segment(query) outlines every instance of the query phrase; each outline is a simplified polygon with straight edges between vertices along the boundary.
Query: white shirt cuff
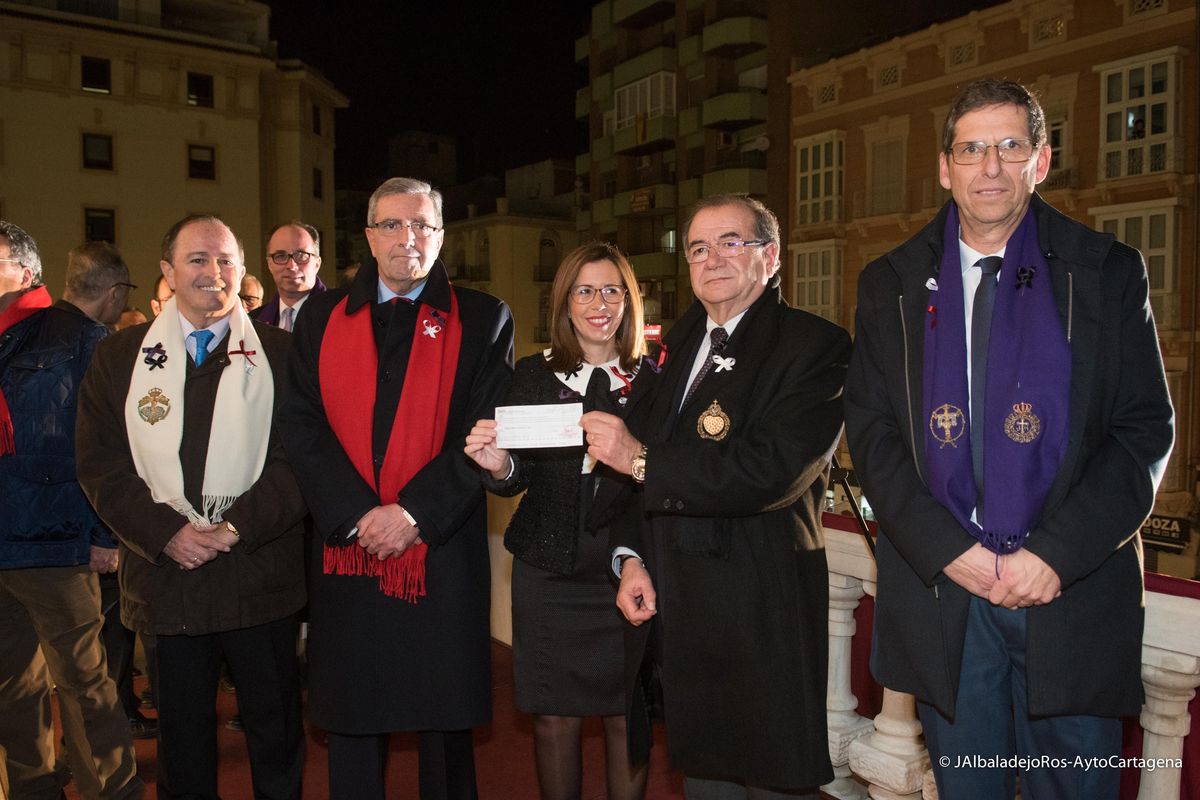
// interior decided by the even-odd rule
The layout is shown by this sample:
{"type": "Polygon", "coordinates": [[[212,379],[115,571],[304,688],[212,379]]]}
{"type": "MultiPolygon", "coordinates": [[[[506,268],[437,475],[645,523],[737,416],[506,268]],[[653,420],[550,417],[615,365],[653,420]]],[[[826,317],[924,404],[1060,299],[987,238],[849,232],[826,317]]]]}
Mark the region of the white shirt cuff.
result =
{"type": "Polygon", "coordinates": [[[627,547],[620,546],[613,549],[612,560],[612,570],[618,579],[621,577],[622,557],[629,556],[636,558],[641,561],[640,555],[635,551],[627,547]]]}

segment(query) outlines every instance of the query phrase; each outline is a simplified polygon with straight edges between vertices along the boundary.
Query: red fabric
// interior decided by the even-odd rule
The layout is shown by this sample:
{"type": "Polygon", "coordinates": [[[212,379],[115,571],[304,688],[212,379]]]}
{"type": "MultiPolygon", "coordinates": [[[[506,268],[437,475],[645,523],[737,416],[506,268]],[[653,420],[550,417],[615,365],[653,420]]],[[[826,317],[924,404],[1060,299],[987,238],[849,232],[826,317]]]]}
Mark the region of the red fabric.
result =
{"type": "MultiPolygon", "coordinates": [[[[456,297],[451,290],[451,308],[446,319],[428,305],[420,305],[404,386],[389,437],[379,483],[375,484],[372,445],[372,426],[363,422],[374,419],[378,358],[372,326],[370,305],[365,305],[352,315],[345,312],[347,298],[341,300],[331,314],[321,348],[319,374],[322,397],[331,428],[363,480],[375,488],[382,504],[394,503],[409,480],[440,452],[447,424],[462,335],[456,297]]],[[[378,576],[382,593],[414,602],[425,593],[425,558],[428,547],[423,541],[408,548],[400,557],[378,560],[360,546],[324,547],[324,574],[378,576]]]]}
{"type": "MultiPolygon", "coordinates": [[[[0,334],[42,309],[49,307],[52,302],[50,295],[43,285],[20,294],[0,315],[0,334]]],[[[10,410],[1,387],[0,389],[0,456],[15,454],[15,433],[10,410]]]]}

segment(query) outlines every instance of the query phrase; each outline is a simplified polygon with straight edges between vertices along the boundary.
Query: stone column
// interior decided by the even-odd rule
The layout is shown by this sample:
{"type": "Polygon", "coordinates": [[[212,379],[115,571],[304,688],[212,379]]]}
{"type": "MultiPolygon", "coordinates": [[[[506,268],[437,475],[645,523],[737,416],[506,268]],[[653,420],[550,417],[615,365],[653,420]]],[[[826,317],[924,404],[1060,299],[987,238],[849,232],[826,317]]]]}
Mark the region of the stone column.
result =
{"type": "Polygon", "coordinates": [[[853,742],[850,747],[850,764],[854,773],[869,782],[869,796],[875,800],[920,800],[924,776],[930,765],[928,755],[924,745],[914,697],[885,688],[881,713],[874,719],[874,731],[853,742]]]}
{"type": "MultiPolygon", "coordinates": [[[[1142,674],[1146,697],[1140,719],[1143,735],[1142,756],[1147,759],[1166,759],[1177,760],[1182,758],[1184,739],[1189,733],[1191,722],[1187,709],[1200,683],[1200,658],[1164,650],[1148,645],[1143,645],[1142,674]]],[[[1141,771],[1138,796],[1139,800],[1155,800],[1159,798],[1176,798],[1180,796],[1181,773],[1179,769],[1157,767],[1141,771]]]]}
{"type": "Polygon", "coordinates": [[[825,793],[841,800],[861,800],[867,796],[864,787],[852,778],[849,757],[850,744],[873,730],[872,721],[856,714],[858,702],[851,688],[851,643],[856,630],[854,612],[864,594],[863,580],[830,571],[828,576],[830,597],[829,606],[829,635],[827,709],[829,748],[835,776],[834,781],[821,787],[825,793]]]}

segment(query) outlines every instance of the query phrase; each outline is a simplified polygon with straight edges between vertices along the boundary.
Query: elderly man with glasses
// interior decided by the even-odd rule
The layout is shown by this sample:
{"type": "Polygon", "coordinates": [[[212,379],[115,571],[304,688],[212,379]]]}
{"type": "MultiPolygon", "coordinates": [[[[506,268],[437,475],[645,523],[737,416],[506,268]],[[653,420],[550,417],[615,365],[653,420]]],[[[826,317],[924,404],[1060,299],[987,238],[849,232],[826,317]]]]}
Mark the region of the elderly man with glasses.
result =
{"type": "Polygon", "coordinates": [[[1174,420],[1150,303],[1146,268],[1139,252],[1057,212],[1034,192],[1051,167],[1044,114],[1036,98],[1020,83],[987,79],[968,84],[952,104],[943,130],[939,180],[953,198],[917,236],[866,267],[859,282],[856,346],[846,390],[847,437],[857,476],[879,522],[878,578],[872,670],[882,685],[915,695],[940,797],[1013,798],[1018,769],[994,762],[1030,759],[1033,767],[1019,771],[1021,794],[1031,800],[1118,797],[1119,771],[1084,767],[1078,760],[1121,753],[1121,717],[1137,714],[1142,705],[1141,646],[1144,617],[1140,525],[1149,513],[1172,446],[1174,420]]]}
{"type": "Polygon", "coordinates": [[[117,545],[89,504],[76,479],[75,424],[78,391],[97,344],[108,333],[103,323],[115,320],[129,292],[128,269],[116,250],[105,243],[90,243],[70,252],[66,290],[74,303],[63,300],[53,304],[41,280],[41,264],[35,241],[18,226],[0,220],[0,677],[0,795],[11,797],[57,797],[72,773],[80,794],[89,799],[141,797],[143,785],[136,773],[130,728],[107,670],[102,639],[101,593],[97,575],[117,570],[117,545]],[[56,763],[50,714],[51,680],[57,688],[70,768],[56,763]]]}
{"type": "Polygon", "coordinates": [[[640,485],[625,525],[613,524],[614,570],[621,576],[616,605],[636,629],[626,639],[626,692],[631,755],[640,760],[649,756],[651,675],[659,675],[672,764],[683,773],[688,798],[815,797],[816,787],[832,779],[826,731],[828,579],[820,519],[830,475],[830,456],[842,430],[841,390],[851,344],[844,329],[786,304],[780,293],[778,219],[761,202],[745,195],[708,196],[697,203],[682,228],[695,302],[663,340],[667,356],[648,412],[633,415],[629,431],[618,417],[596,411],[583,415],[590,454],[640,485]]]}
{"type": "Polygon", "coordinates": [[[438,256],[443,242],[442,197],[425,182],[395,177],[382,184],[369,199],[366,234],[375,262],[364,264],[350,285],[312,300],[295,335],[290,368],[291,387],[281,415],[287,449],[315,522],[310,599],[308,711],[313,722],[328,732],[330,795],[335,800],[382,800],[388,734],[394,731],[419,731],[421,797],[471,798],[476,795],[471,728],[490,720],[489,558],[486,537],[486,507],[477,470],[463,456],[464,437],[476,419],[491,417],[512,376],[513,322],[506,304],[481,292],[452,285],[438,256]]]}
{"type": "Polygon", "coordinates": [[[257,321],[292,331],[301,308],[310,297],[325,292],[327,288],[318,275],[322,261],[320,255],[320,235],[316,228],[306,223],[296,220],[276,227],[270,235],[267,247],[267,264],[277,289],[276,294],[266,303],[261,302],[262,290],[259,286],[259,306],[250,316],[257,321]]]}

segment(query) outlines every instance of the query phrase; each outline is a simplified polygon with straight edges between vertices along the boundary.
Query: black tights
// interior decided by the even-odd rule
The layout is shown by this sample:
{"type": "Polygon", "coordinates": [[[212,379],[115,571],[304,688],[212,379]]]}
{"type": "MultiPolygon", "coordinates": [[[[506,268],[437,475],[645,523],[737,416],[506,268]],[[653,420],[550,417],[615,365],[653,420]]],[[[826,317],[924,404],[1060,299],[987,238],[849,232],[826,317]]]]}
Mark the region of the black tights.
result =
{"type": "MultiPolygon", "coordinates": [[[[533,719],[537,770],[542,800],[579,800],[582,790],[582,737],[583,717],[535,715],[533,719]]],[[[605,740],[607,793],[609,800],[640,800],[644,796],[648,771],[648,763],[635,768],[629,766],[626,741],[626,722],[623,715],[603,717],[605,740]]]]}

